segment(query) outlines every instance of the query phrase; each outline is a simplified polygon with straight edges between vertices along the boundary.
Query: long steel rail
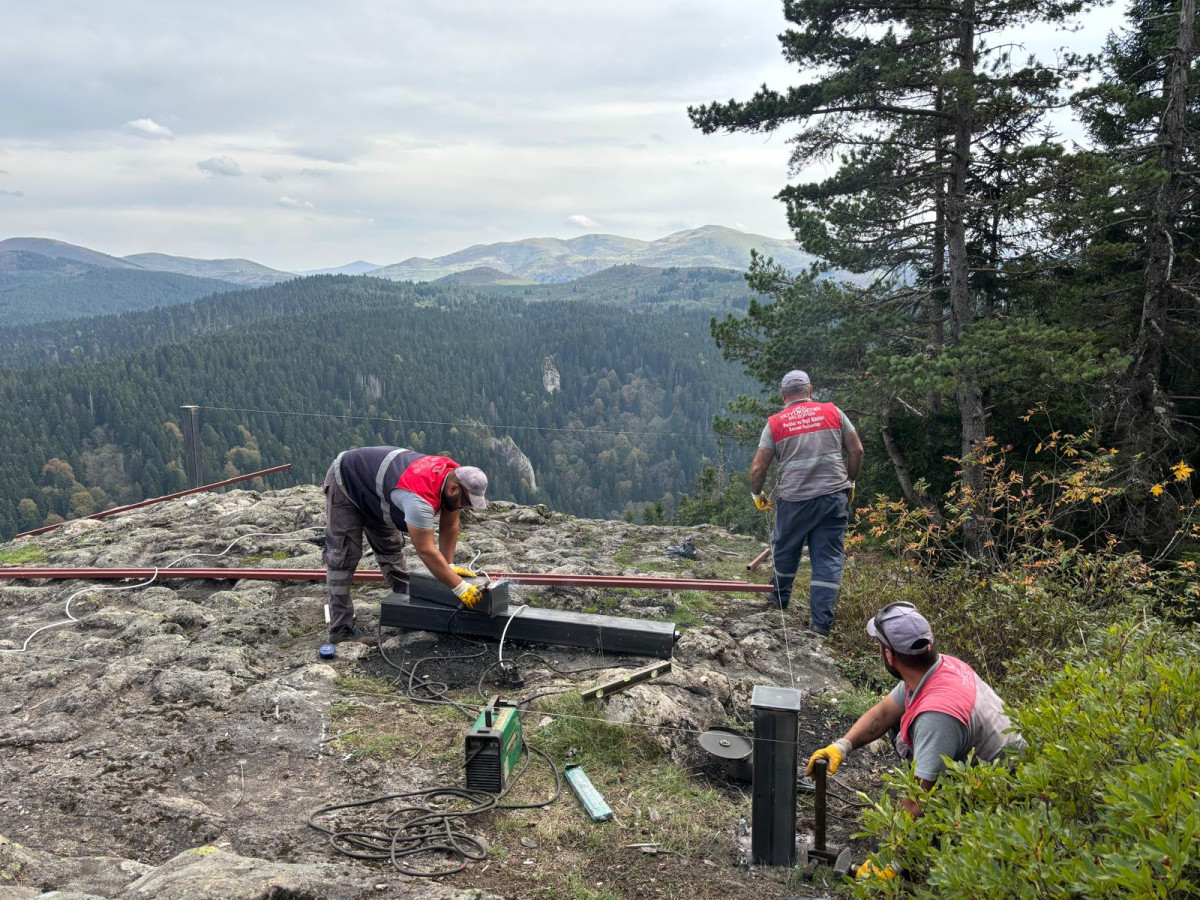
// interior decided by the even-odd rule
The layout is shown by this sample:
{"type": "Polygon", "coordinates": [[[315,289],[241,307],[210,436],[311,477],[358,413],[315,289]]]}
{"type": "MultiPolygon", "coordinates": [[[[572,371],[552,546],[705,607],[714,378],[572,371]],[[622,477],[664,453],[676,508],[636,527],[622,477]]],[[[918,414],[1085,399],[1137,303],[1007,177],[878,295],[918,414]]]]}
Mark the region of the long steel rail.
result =
{"type": "MultiPolygon", "coordinates": [[[[80,518],[85,519],[99,519],[197,493],[215,489],[292,468],[292,464],[288,463],[229,479],[149,499],[135,503],[108,509],[80,518]]],[[[17,534],[15,537],[27,537],[42,534],[61,527],[71,521],[77,521],[81,519],[72,519],[17,534]]]]}
{"type": "MultiPolygon", "coordinates": [[[[325,569],[250,568],[184,568],[158,569],[151,567],[123,568],[43,567],[0,567],[0,579],[100,580],[147,579],[157,574],[159,580],[178,579],[297,581],[306,582],[325,581],[325,569]]],[[[729,580],[639,576],[593,575],[488,572],[489,576],[496,580],[504,579],[525,585],[627,589],[692,590],[737,593],[771,593],[772,587],[768,584],[756,584],[729,580]]],[[[384,580],[382,574],[374,570],[360,570],[354,573],[354,581],[377,582],[384,580]]]]}

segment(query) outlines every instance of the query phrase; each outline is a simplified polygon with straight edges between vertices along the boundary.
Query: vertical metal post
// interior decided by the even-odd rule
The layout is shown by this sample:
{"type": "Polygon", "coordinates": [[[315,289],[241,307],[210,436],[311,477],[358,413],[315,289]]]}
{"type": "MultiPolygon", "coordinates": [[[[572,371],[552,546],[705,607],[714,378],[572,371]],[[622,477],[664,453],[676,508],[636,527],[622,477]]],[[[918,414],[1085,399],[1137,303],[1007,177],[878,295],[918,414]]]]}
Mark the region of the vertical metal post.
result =
{"type": "Polygon", "coordinates": [[[828,762],[824,759],[820,759],[815,762],[813,769],[813,777],[815,788],[815,818],[814,839],[815,849],[823,852],[827,851],[826,840],[826,829],[827,795],[826,796],[828,762]]]}
{"type": "Polygon", "coordinates": [[[185,405],[181,407],[182,431],[184,442],[184,456],[185,470],[189,488],[195,488],[204,484],[203,475],[202,449],[199,426],[199,407],[194,405],[185,405]]]}
{"type": "Polygon", "coordinates": [[[801,694],[799,690],[760,685],[753,688],[751,704],[754,711],[754,735],[751,834],[751,862],[758,865],[794,866],[796,857],[796,810],[798,714],[800,710],[801,694]]]}

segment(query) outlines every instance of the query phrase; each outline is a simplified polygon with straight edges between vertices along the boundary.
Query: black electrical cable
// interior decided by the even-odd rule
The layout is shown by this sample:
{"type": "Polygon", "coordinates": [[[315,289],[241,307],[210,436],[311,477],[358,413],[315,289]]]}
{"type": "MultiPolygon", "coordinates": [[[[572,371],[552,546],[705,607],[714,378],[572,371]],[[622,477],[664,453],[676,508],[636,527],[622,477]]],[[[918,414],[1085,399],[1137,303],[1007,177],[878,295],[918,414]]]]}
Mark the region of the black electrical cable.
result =
{"type": "Polygon", "coordinates": [[[328,836],[332,848],[344,856],[365,861],[389,861],[398,872],[415,877],[439,877],[464,871],[469,861],[480,861],[487,857],[486,849],[480,840],[457,826],[454,822],[498,808],[497,795],[454,787],[437,787],[423,790],[381,795],[363,800],[325,806],[311,814],[307,822],[309,827],[328,836]],[[384,818],[371,826],[372,830],[336,830],[317,823],[317,817],[346,809],[361,808],[396,800],[413,801],[421,799],[426,803],[410,802],[393,810],[384,818]],[[402,861],[436,852],[457,859],[457,864],[448,868],[426,869],[402,861]],[[464,800],[472,805],[462,810],[437,808],[435,804],[447,800],[464,800]]]}
{"type": "MultiPolygon", "coordinates": [[[[328,837],[330,845],[339,854],[366,861],[387,861],[400,873],[416,877],[439,877],[464,871],[469,862],[487,859],[487,851],[483,842],[457,824],[466,818],[495,810],[543,809],[555,802],[562,793],[562,773],[549,754],[525,741],[522,735],[520,764],[510,776],[503,790],[496,794],[451,786],[442,786],[407,792],[381,795],[363,800],[325,806],[310,815],[307,825],[328,837]],[[501,803],[527,769],[533,753],[545,760],[554,775],[554,791],[547,800],[528,803],[501,803]],[[349,809],[359,809],[392,801],[410,801],[388,813],[383,819],[368,823],[363,830],[338,830],[317,823],[317,817],[349,809]],[[451,867],[421,868],[414,864],[412,859],[440,853],[456,861],[451,867]],[[446,802],[465,801],[470,805],[465,809],[444,809],[446,802]]],[[[418,659],[409,670],[392,660],[384,649],[381,624],[377,627],[378,645],[381,656],[387,664],[408,678],[407,697],[415,702],[453,706],[474,722],[478,713],[448,696],[449,687],[441,682],[416,682],[416,672],[425,662],[474,659],[487,652],[481,642],[477,653],[458,655],[432,655],[418,659]],[[415,692],[418,685],[428,696],[417,696],[415,692]]],[[[454,635],[469,644],[479,643],[454,635]]]]}

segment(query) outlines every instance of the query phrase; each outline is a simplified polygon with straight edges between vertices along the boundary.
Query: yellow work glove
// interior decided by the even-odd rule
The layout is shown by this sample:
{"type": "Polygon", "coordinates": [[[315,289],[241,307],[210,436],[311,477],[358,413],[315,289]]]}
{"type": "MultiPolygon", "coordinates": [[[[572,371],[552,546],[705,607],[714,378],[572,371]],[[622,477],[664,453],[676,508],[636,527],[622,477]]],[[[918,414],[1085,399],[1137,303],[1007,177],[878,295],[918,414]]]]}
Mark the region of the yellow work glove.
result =
{"type": "Polygon", "coordinates": [[[758,510],[763,511],[767,511],[772,508],[772,504],[771,500],[761,493],[752,493],[752,498],[758,510]]]}
{"type": "Polygon", "coordinates": [[[817,760],[824,759],[828,761],[827,773],[831,775],[835,774],[841,763],[849,753],[852,747],[848,740],[842,738],[830,745],[813,753],[809,759],[806,771],[809,776],[813,775],[814,767],[817,760]]]}
{"type": "Polygon", "coordinates": [[[852,481],[850,486],[849,493],[849,505],[853,506],[855,500],[856,494],[856,484],[852,481]]]}
{"type": "Polygon", "coordinates": [[[463,578],[472,578],[476,577],[476,573],[473,571],[465,567],[456,565],[451,565],[451,570],[457,575],[463,578]]]}
{"type": "Polygon", "coordinates": [[[897,877],[898,873],[894,867],[890,864],[880,869],[867,860],[857,869],[855,879],[863,879],[875,877],[887,880],[893,879],[897,877]]]}
{"type": "Polygon", "coordinates": [[[471,584],[465,581],[460,581],[452,590],[466,608],[473,609],[483,596],[483,588],[479,586],[471,584]]]}

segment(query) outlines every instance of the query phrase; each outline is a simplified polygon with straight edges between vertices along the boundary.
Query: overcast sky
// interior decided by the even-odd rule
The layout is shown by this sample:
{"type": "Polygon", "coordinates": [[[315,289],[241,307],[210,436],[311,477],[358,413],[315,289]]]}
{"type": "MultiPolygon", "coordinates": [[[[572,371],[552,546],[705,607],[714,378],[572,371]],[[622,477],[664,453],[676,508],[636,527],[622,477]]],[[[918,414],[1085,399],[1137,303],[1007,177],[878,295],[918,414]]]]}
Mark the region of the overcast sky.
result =
{"type": "MultiPolygon", "coordinates": [[[[243,256],[284,270],[333,266],[360,258],[384,265],[413,256],[437,256],[476,243],[600,231],[647,239],[706,224],[722,224],[780,238],[788,234],[783,209],[772,197],[786,181],[787,136],[701,135],[689,126],[687,104],[747,96],[762,82],[783,88],[797,80],[780,56],[776,36],[784,27],[779,0],[376,0],[171,3],[154,0],[6,3],[0,36],[0,236],[48,236],[118,255],[149,251],[201,257],[243,256]]],[[[1095,45],[1120,16],[1112,8],[1092,14],[1082,35],[1030,35],[1028,46],[1095,45]]]]}

